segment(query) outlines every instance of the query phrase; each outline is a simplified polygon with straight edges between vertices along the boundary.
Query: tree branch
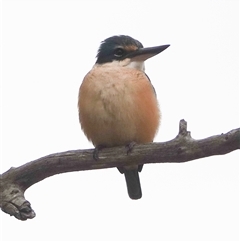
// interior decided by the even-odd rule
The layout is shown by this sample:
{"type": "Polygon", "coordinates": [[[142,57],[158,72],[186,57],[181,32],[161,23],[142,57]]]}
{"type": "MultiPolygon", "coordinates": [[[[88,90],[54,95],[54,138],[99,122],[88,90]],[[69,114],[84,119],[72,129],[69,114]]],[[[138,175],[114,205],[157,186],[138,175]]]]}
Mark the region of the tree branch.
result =
{"type": "Polygon", "coordinates": [[[173,140],[162,143],[152,143],[140,145],[135,145],[130,155],[127,155],[125,147],[106,148],[100,151],[98,161],[93,160],[93,149],[87,150],[76,150],[53,154],[41,158],[16,168],[11,168],[0,176],[0,206],[3,211],[21,220],[27,220],[35,217],[35,213],[32,209],[30,203],[25,199],[24,194],[25,190],[34,184],[46,178],[57,174],[69,172],[87,170],[109,168],[122,166],[132,164],[163,163],[178,163],[185,162],[209,156],[225,154],[235,150],[240,149],[240,128],[232,130],[225,134],[214,136],[200,140],[194,140],[187,129],[187,122],[181,119],[178,134],[173,140]]]}

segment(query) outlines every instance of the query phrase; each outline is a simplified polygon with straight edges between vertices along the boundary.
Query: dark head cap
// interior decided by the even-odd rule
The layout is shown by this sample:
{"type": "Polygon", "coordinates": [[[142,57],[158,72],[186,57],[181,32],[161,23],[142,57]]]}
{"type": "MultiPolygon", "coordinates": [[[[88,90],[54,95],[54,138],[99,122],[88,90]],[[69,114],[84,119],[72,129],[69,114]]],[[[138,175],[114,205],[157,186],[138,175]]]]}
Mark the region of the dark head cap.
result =
{"type": "Polygon", "coordinates": [[[101,44],[98,50],[97,59],[96,63],[101,64],[109,62],[111,62],[114,60],[122,60],[127,57],[128,54],[138,49],[143,48],[143,47],[142,43],[135,39],[129,36],[123,35],[117,35],[108,38],[101,42],[101,44]]]}

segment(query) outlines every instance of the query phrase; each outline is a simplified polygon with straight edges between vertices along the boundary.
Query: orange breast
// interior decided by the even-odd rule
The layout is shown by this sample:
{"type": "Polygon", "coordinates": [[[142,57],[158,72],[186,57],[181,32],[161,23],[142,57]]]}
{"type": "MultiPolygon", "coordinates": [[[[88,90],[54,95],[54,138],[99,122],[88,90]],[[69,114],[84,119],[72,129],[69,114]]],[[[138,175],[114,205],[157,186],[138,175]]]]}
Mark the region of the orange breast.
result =
{"type": "Polygon", "coordinates": [[[143,72],[135,69],[125,67],[99,66],[92,69],[85,77],[79,91],[79,98],[78,103],[80,124],[83,130],[88,139],[92,141],[95,146],[100,145],[111,146],[115,146],[127,144],[134,140],[137,143],[145,143],[153,141],[159,125],[160,119],[160,114],[156,97],[150,82],[143,72]]]}

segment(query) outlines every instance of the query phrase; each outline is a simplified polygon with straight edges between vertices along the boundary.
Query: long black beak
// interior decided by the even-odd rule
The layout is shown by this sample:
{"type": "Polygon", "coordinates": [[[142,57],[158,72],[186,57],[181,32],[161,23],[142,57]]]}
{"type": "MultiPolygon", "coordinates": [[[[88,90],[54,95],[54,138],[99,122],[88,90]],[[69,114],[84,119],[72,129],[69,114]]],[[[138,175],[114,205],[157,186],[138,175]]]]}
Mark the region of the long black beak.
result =
{"type": "Polygon", "coordinates": [[[162,45],[160,46],[144,48],[141,48],[133,52],[129,53],[126,57],[131,59],[131,61],[144,61],[160,53],[169,47],[171,45],[162,45]]]}

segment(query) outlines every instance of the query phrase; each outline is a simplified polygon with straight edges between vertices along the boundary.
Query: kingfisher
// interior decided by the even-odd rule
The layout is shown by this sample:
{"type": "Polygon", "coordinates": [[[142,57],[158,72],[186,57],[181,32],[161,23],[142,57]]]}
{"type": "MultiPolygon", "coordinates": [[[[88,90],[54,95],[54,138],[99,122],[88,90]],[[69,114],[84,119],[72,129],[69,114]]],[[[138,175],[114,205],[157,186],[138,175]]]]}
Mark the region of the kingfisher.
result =
{"type": "MultiPolygon", "coordinates": [[[[82,129],[88,140],[92,142],[95,147],[93,158],[97,159],[99,150],[106,147],[127,146],[127,153],[133,148],[134,144],[140,144],[152,142],[158,130],[161,117],[159,106],[156,96],[155,90],[151,83],[149,78],[145,72],[145,68],[144,61],[160,53],[171,45],[164,45],[153,47],[144,48],[141,42],[129,36],[123,35],[117,35],[108,38],[101,42],[96,58],[97,59],[93,67],[84,78],[79,90],[78,101],[79,120],[82,129]]],[[[127,186],[128,194],[131,199],[140,199],[142,195],[139,173],[142,169],[143,165],[129,165],[122,167],[118,167],[119,173],[124,173],[127,186]]]]}

